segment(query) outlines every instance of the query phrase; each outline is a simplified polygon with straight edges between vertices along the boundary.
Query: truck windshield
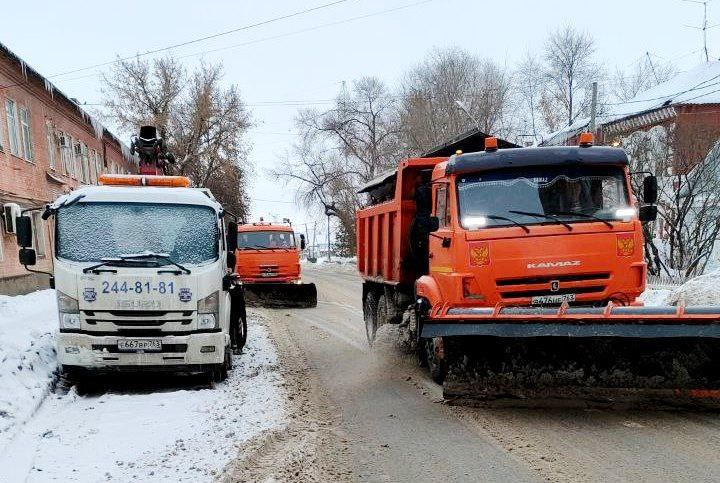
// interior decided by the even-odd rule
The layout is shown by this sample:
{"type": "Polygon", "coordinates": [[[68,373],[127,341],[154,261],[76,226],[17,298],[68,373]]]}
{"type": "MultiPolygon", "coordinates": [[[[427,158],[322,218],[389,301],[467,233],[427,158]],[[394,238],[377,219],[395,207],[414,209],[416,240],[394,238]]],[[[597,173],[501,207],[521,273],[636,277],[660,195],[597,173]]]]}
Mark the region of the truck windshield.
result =
{"type": "Polygon", "coordinates": [[[238,233],[238,249],[263,249],[286,248],[295,248],[295,240],[293,232],[279,231],[249,231],[238,233]]]}
{"type": "Polygon", "coordinates": [[[79,203],[59,210],[57,214],[57,234],[56,253],[59,258],[79,262],[97,262],[104,258],[111,258],[148,251],[168,254],[173,261],[182,264],[203,264],[217,259],[219,234],[216,214],[210,207],[176,204],[130,203],[79,203]]]}
{"type": "Polygon", "coordinates": [[[460,221],[466,229],[470,224],[468,220],[485,217],[484,226],[507,226],[519,223],[525,225],[544,223],[558,223],[589,222],[622,218],[617,211],[630,207],[623,168],[612,166],[538,166],[539,167],[503,169],[460,176],[458,182],[460,221]]]}

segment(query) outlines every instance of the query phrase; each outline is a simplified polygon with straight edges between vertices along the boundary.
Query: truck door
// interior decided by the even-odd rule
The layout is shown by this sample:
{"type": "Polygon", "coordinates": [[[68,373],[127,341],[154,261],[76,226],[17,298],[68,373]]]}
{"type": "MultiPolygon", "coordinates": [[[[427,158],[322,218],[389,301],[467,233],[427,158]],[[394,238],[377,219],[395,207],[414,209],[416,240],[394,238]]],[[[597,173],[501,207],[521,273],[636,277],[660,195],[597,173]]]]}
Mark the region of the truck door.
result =
{"type": "Polygon", "coordinates": [[[439,229],[431,236],[429,241],[430,261],[430,271],[433,276],[437,278],[442,278],[443,274],[449,274],[453,272],[451,254],[451,248],[453,237],[453,233],[451,220],[450,199],[450,185],[443,183],[434,183],[433,210],[433,214],[439,219],[439,229]]]}

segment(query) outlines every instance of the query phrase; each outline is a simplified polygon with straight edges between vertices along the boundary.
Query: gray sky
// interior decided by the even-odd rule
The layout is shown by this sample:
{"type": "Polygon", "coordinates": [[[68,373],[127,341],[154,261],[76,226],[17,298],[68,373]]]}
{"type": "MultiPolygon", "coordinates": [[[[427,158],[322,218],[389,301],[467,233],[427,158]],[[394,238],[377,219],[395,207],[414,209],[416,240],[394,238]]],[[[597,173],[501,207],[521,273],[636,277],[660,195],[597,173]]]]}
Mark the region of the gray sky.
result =
{"type": "MultiPolygon", "coordinates": [[[[683,25],[701,25],[702,5],[675,0],[606,0],[602,2],[511,0],[492,2],[476,0],[432,0],[419,4],[419,0],[352,0],[315,12],[172,50],[191,67],[201,59],[224,64],[227,82],[238,85],[257,125],[250,134],[252,149],[250,157],[256,172],[251,182],[252,210],[254,216],[289,216],[298,224],[313,218],[295,205],[293,190],[265,176],[265,170],[276,162],[293,141],[293,119],[299,107],[336,97],[343,81],[351,82],[362,75],[376,75],[391,86],[431,48],[456,45],[511,66],[528,50],[539,53],[547,33],[566,22],[595,36],[598,59],[612,73],[616,66],[627,69],[647,52],[674,62],[681,71],[701,62],[701,32],[683,25]],[[413,6],[356,20],[350,19],[408,5],[413,6]]],[[[112,60],[117,55],[131,55],[228,30],[323,4],[331,0],[287,0],[259,1],[206,0],[86,2],[75,0],[26,2],[3,0],[0,41],[53,81],[61,90],[85,103],[101,102],[99,68],[58,77],[52,75],[112,60]]],[[[716,57],[720,51],[720,28],[709,31],[710,53],[716,57]]],[[[709,26],[720,22],[720,2],[708,5],[709,26]]],[[[318,102],[319,109],[328,106],[318,102]]]]}

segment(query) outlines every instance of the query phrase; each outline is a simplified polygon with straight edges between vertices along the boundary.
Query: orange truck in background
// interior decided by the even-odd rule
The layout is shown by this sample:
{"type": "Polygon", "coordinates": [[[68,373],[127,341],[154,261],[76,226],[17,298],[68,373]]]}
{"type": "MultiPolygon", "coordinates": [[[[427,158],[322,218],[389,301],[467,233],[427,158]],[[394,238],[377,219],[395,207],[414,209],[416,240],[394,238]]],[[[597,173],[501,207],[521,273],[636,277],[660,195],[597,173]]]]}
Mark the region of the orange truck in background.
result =
{"type": "MultiPolygon", "coordinates": [[[[436,382],[445,384],[445,396],[460,396],[459,383],[449,389],[446,378],[451,370],[456,383],[468,369],[484,383],[473,389],[487,397],[518,389],[524,379],[512,373],[516,355],[542,354],[529,371],[546,382],[552,375],[550,361],[562,355],[578,357],[569,366],[586,375],[604,360],[639,350],[642,344],[674,346],[714,343],[720,335],[720,312],[717,307],[645,307],[636,299],[645,290],[646,276],[642,224],[656,219],[657,179],[647,175],[643,181],[643,205],[633,195],[627,154],[622,149],[592,145],[592,136],[584,134],[579,146],[497,149],[497,140],[488,136],[485,151],[442,157],[406,159],[394,170],[366,184],[359,192],[368,194],[369,204],[357,212],[357,265],[363,280],[363,310],[368,340],[371,344],[381,324],[400,323],[436,382]],[[502,373],[505,386],[495,390],[488,385],[502,373]],[[582,342],[582,349],[572,350],[567,346],[574,341],[582,342]],[[600,348],[597,353],[587,347],[594,344],[600,348]],[[622,346],[615,352],[610,343],[622,346]]],[[[684,387],[692,389],[713,384],[705,374],[718,372],[704,358],[699,367],[687,367],[692,380],[684,387]]],[[[581,384],[604,384],[627,389],[628,380],[609,381],[584,379],[581,384]]],[[[674,387],[677,381],[664,378],[662,388],[674,387]]],[[[705,355],[718,356],[716,344],[705,355]]],[[[532,380],[532,388],[544,387],[532,380]]]]}
{"type": "Polygon", "coordinates": [[[262,218],[260,222],[239,225],[236,264],[236,271],[245,288],[248,302],[268,307],[315,307],[317,303],[317,292],[314,284],[303,283],[301,276],[300,255],[305,246],[304,234],[300,234],[298,240],[290,222],[276,223],[263,222],[262,218]]]}

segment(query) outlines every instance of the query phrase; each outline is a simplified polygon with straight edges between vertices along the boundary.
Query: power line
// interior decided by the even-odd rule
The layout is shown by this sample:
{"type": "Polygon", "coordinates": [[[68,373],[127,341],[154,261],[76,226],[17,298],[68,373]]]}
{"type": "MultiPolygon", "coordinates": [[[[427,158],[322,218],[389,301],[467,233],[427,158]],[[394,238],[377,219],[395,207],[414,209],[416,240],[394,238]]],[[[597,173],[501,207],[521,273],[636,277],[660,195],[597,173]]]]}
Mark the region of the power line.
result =
{"type": "Polygon", "coordinates": [[[284,20],[334,6],[343,3],[353,0],[335,0],[335,1],[310,8],[283,15],[218,33],[156,49],[134,55],[116,59],[112,61],[101,63],[56,74],[50,76],[47,78],[53,78],[106,66],[133,59],[166,51],[176,48],[231,34],[284,20]]]}

